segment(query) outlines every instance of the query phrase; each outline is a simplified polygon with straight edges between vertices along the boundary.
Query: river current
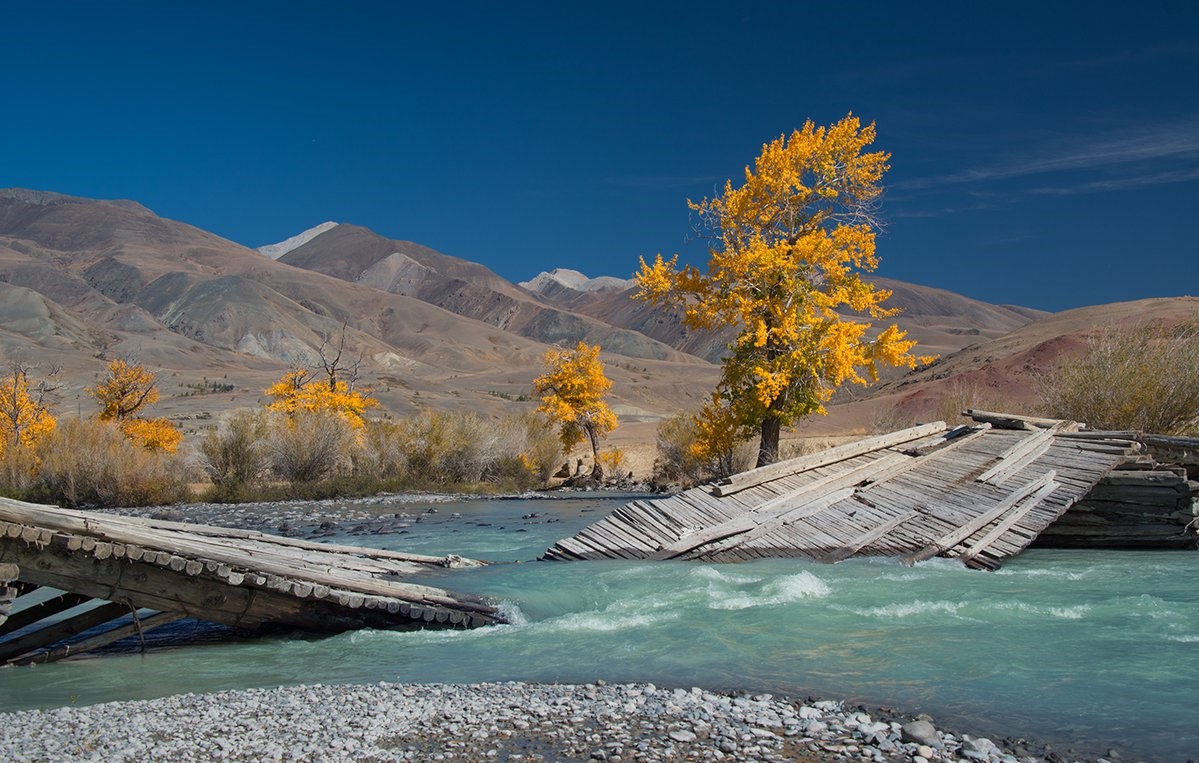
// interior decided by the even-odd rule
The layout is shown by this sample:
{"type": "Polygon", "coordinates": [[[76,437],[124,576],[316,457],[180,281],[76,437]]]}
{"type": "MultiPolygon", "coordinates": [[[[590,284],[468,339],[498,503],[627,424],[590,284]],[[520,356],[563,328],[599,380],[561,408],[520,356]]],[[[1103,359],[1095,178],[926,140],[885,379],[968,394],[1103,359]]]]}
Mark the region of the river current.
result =
{"type": "MultiPolygon", "coordinates": [[[[376,507],[380,513],[402,510],[423,517],[402,534],[331,537],[335,541],[437,554],[456,553],[495,562],[484,568],[431,575],[422,582],[501,598],[516,624],[469,631],[362,631],[327,637],[220,638],[183,647],[134,648],[50,665],[0,670],[0,711],[156,697],[175,693],[306,683],[537,681],[550,682],[631,681],[836,698],[929,714],[952,727],[997,738],[1027,735],[1082,754],[1101,755],[1113,747],[1126,759],[1178,761],[1199,757],[1199,552],[1028,551],[994,573],[966,569],[951,560],[932,560],[910,568],[890,559],[853,559],[831,566],[792,560],[769,560],[737,565],[607,562],[570,563],[534,561],[555,539],[568,536],[620,504],[608,498],[461,501],[376,507]]],[[[156,637],[179,640],[177,630],[156,637]]]]}

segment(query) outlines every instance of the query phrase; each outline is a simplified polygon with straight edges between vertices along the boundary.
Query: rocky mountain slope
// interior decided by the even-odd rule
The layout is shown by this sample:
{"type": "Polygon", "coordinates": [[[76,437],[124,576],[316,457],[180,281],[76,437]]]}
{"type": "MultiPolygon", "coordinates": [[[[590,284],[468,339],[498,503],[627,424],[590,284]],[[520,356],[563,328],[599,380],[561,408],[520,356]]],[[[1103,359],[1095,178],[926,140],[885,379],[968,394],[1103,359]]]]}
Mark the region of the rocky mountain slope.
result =
{"type": "MultiPolygon", "coordinates": [[[[136,202],[93,200],[12,188],[0,192],[0,361],[60,367],[58,413],[90,413],[84,388],[96,381],[110,357],[130,357],[158,370],[163,397],[158,412],[181,419],[222,415],[234,408],[259,404],[265,387],[293,365],[314,365],[323,343],[345,336],[349,352],[363,361],[363,378],[390,413],[401,415],[428,407],[497,413],[531,406],[525,400],[548,343],[584,340],[603,345],[617,410],[625,422],[650,421],[697,403],[716,384],[718,359],[730,335],[703,335],[683,330],[674,316],[633,299],[629,282],[561,269],[516,285],[481,265],[410,242],[387,239],[357,225],[327,223],[257,252],[181,222],[161,218],[136,202]]],[[[1036,364],[1079,346],[1080,336],[1101,318],[1132,321],[1148,314],[1195,315],[1196,301],[1176,300],[1100,307],[1049,316],[1024,308],[992,305],[937,289],[878,278],[904,313],[896,320],[921,342],[921,350],[943,355],[935,366],[882,384],[872,398],[921,407],[953,378],[978,379],[989,386],[1029,376],[1036,364]]]]}
{"type": "MultiPolygon", "coordinates": [[[[676,311],[655,307],[634,299],[635,289],[631,282],[613,278],[605,282],[580,276],[575,270],[565,277],[554,275],[560,271],[542,274],[521,285],[537,292],[545,300],[563,309],[579,312],[610,324],[637,331],[671,346],[714,362],[720,359],[735,333],[731,330],[716,332],[695,332],[682,325],[676,311]]],[[[886,305],[900,310],[895,319],[927,354],[948,355],[974,343],[1001,336],[1049,313],[1033,309],[989,304],[944,290],[873,276],[866,279],[893,293],[886,305]]]]}
{"type": "MultiPolygon", "coordinates": [[[[322,343],[346,330],[348,350],[364,359],[364,378],[389,410],[402,414],[424,407],[468,407],[494,411],[508,405],[507,400],[528,393],[530,381],[539,370],[546,345],[421,300],[287,264],[183,223],[160,218],[137,203],[98,201],[42,192],[0,190],[0,351],[6,364],[15,359],[61,368],[63,402],[82,411],[89,403],[81,391],[101,374],[107,358],[129,356],[159,370],[164,393],[159,409],[170,415],[217,414],[232,407],[257,404],[265,387],[293,364],[313,365],[322,343]],[[235,391],[219,396],[198,394],[205,382],[219,377],[235,391]]],[[[715,379],[711,364],[662,346],[663,360],[610,356],[611,376],[620,380],[617,401],[629,411],[655,410],[695,396],[695,379],[715,379]]],[[[462,262],[455,274],[484,277],[484,268],[462,262]]],[[[509,284],[507,290],[531,300],[521,289],[509,284]]]]}
{"type": "Polygon", "coordinates": [[[483,265],[453,257],[415,243],[387,239],[359,226],[343,224],[331,228],[280,257],[281,262],[393,294],[408,296],[544,344],[586,342],[600,345],[608,351],[633,358],[679,361],[685,359],[680,351],[639,333],[549,303],[495,274],[483,265]]]}

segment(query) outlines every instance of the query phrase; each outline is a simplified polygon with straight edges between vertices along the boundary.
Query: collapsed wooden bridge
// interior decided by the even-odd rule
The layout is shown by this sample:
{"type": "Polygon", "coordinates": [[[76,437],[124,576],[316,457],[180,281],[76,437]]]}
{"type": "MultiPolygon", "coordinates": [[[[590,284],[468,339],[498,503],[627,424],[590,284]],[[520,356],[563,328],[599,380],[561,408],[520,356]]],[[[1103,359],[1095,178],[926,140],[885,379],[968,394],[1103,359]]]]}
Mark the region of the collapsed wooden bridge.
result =
{"type": "Polygon", "coordinates": [[[0,665],[50,661],[89,650],[188,617],[251,630],[280,627],[331,633],[366,627],[473,627],[505,621],[494,604],[483,598],[405,582],[404,578],[433,567],[475,566],[481,563],[454,557],[435,557],[293,539],[259,532],[69,510],[0,498],[0,665]],[[25,605],[20,598],[27,596],[43,600],[25,605]],[[83,640],[63,641],[82,634],[83,640]]]}
{"type": "Polygon", "coordinates": [[[1132,433],[1092,432],[1073,422],[970,411],[978,425],[952,428],[937,422],[863,440],[740,474],[713,485],[701,486],[664,499],[633,501],[572,537],[560,540],[545,553],[545,559],[679,559],[730,562],[766,557],[801,557],[832,563],[856,555],[901,557],[911,563],[938,556],[955,557],[968,566],[993,569],[1024,549],[1074,507],[1089,513],[1058,534],[1064,545],[1085,545],[1099,537],[1109,547],[1195,547],[1195,499],[1199,488],[1180,467],[1158,465],[1132,433]],[[1137,533],[1120,524],[1144,525],[1147,514],[1152,529],[1137,533]],[[1093,501],[1088,496],[1099,487],[1101,495],[1093,501]]]}

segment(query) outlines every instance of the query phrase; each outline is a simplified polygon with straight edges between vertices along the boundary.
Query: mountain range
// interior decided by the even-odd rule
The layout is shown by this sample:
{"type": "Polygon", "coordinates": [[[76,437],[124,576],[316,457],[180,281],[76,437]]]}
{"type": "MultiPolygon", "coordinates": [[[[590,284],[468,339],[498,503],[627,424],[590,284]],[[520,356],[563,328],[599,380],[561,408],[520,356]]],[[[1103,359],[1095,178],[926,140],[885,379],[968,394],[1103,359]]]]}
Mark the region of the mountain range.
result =
{"type": "MultiPolygon", "coordinates": [[[[731,334],[688,332],[671,312],[637,301],[631,281],[559,269],[517,285],[480,264],[411,242],[389,239],[357,225],[326,222],[275,245],[252,249],[183,223],[163,218],[136,202],[93,200],[40,191],[0,189],[0,361],[28,363],[40,369],[58,368],[58,412],[91,412],[85,389],[102,376],[108,358],[134,358],[158,373],[161,393],[158,412],[186,423],[260,403],[265,388],[294,365],[314,365],[324,343],[341,341],[362,364],[361,381],[393,416],[431,407],[496,413],[524,405],[547,346],[581,340],[602,345],[616,410],[623,420],[650,422],[699,402],[718,380],[718,362],[731,334]]],[[[874,396],[901,402],[927,398],[952,377],[974,378],[988,384],[1026,384],[1019,375],[1080,344],[1083,333],[1108,320],[1161,319],[1194,320],[1199,314],[1197,300],[1183,298],[1088,308],[1052,315],[1028,308],[990,304],[938,289],[876,277],[893,294],[888,304],[902,309],[896,321],[920,342],[921,351],[942,356],[935,366],[910,374],[893,374],[874,396]]]]}

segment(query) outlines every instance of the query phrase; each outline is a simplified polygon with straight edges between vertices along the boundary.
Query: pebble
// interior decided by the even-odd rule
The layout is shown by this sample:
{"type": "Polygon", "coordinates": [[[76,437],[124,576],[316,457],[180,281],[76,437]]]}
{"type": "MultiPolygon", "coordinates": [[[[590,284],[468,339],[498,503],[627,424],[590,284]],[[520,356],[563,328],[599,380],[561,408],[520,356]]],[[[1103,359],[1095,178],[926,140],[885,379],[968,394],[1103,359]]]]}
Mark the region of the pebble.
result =
{"type": "MultiPolygon", "coordinates": [[[[1018,758],[988,738],[939,734],[930,721],[880,721],[831,701],[800,703],[767,695],[734,698],[700,689],[662,691],[651,685],[549,685],[514,682],[468,685],[404,685],[383,682],[358,686],[306,686],[181,695],[158,699],[0,714],[0,760],[9,761],[209,761],[358,761],[380,763],[409,760],[440,761],[552,761],[556,760],[657,763],[688,760],[786,761],[894,763],[933,763],[937,761],[1012,763],[1018,758]],[[911,741],[912,735],[935,739],[943,748],[911,741]],[[783,720],[795,725],[784,735],[783,720]]],[[[1019,763],[1043,763],[1038,759],[1021,753],[1019,763]]]]}

